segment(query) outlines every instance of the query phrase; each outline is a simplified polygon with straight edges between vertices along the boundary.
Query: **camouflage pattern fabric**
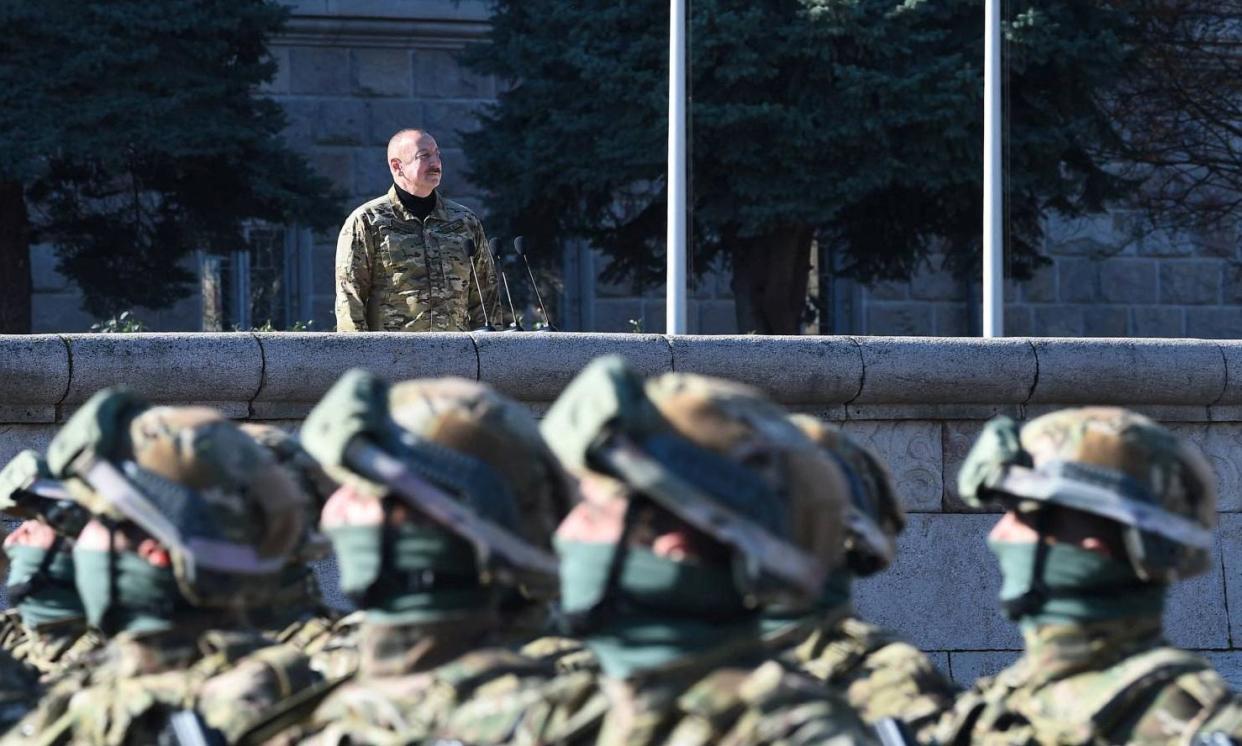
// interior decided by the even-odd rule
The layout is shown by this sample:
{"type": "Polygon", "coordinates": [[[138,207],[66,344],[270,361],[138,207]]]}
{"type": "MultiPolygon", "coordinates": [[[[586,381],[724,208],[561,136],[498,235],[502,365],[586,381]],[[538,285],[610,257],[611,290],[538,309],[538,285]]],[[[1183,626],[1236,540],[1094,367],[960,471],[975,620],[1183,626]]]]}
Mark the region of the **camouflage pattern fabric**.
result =
{"type": "Polygon", "coordinates": [[[560,673],[569,673],[579,671],[596,672],[600,670],[599,662],[594,653],[581,641],[573,638],[557,636],[544,636],[536,639],[522,646],[520,650],[522,655],[549,663],[560,673]]]}
{"type": "Polygon", "coordinates": [[[780,744],[873,744],[873,736],[847,704],[816,681],[791,670],[780,662],[714,664],[710,654],[628,680],[601,679],[588,671],[577,671],[559,676],[542,685],[475,697],[455,710],[439,734],[442,739],[471,743],[502,743],[523,746],[552,743],[573,745],[636,746],[651,744],[682,746],[780,744]]]}
{"type": "Polygon", "coordinates": [[[256,633],[211,631],[198,634],[176,630],[152,635],[120,635],[109,644],[100,665],[76,669],[56,683],[34,711],[27,715],[9,734],[4,743],[77,744],[137,744],[158,743],[173,711],[194,709],[207,727],[217,730],[230,743],[273,706],[319,680],[310,669],[306,658],[288,646],[273,646],[256,633]]]}
{"type": "Polygon", "coordinates": [[[843,695],[866,723],[874,723],[885,718],[903,720],[916,732],[924,732],[952,705],[957,690],[935,667],[927,655],[892,633],[848,614],[848,609],[796,624],[772,639],[774,648],[784,649],[784,660],[843,695]]]}
{"type": "MultiPolygon", "coordinates": [[[[1187,744],[1203,724],[1236,702],[1226,682],[1200,657],[1163,644],[1158,618],[1137,623],[1133,619],[1086,626],[1043,626],[1026,632],[1026,653],[1018,662],[996,676],[983,679],[962,695],[933,731],[935,742],[949,746],[955,744],[1187,744]]],[[[1227,735],[1237,740],[1242,733],[1233,722],[1227,735]]]]}
{"type": "Polygon", "coordinates": [[[469,331],[484,325],[483,307],[497,329],[503,327],[495,269],[487,253],[487,240],[481,222],[469,209],[438,194],[436,208],[421,222],[400,203],[394,187],[385,195],[362,205],[347,219],[339,235],[336,256],[336,311],[337,331],[373,331],[446,332],[469,331]],[[466,238],[474,241],[477,248],[474,265],[484,296],[481,304],[465,249],[466,238]]]}
{"type": "Polygon", "coordinates": [[[45,624],[33,629],[25,625],[16,609],[8,609],[0,617],[0,648],[12,655],[15,659],[36,670],[43,678],[54,677],[66,668],[79,664],[93,652],[104,646],[104,640],[99,634],[87,627],[84,619],[67,620],[45,624]]]}
{"type": "Polygon", "coordinates": [[[327,679],[335,679],[355,673],[359,664],[359,640],[365,615],[364,611],[359,610],[351,613],[335,621],[325,636],[318,636],[306,644],[305,651],[311,658],[311,668],[327,679]]]}
{"type": "Polygon", "coordinates": [[[417,742],[435,732],[458,702],[473,694],[490,696],[497,691],[509,691],[551,678],[555,671],[550,663],[532,659],[500,647],[488,647],[493,621],[466,617],[456,621],[425,624],[397,624],[363,623],[358,641],[358,671],[334,680],[338,685],[319,689],[321,696],[291,700],[270,714],[263,724],[247,737],[251,741],[374,744],[417,742]]]}

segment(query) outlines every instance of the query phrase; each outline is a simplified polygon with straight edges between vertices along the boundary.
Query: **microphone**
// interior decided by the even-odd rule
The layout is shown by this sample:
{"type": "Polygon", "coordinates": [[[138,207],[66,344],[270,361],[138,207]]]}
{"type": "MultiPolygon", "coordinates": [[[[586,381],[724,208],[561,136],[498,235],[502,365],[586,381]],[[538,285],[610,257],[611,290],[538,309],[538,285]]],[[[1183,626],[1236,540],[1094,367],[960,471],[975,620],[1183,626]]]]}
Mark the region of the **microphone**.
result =
{"type": "Polygon", "coordinates": [[[475,331],[494,331],[487,314],[486,304],[474,264],[474,259],[476,251],[476,243],[471,239],[466,239],[464,245],[470,267],[470,274],[472,276],[480,297],[480,304],[485,322],[484,326],[475,331]]]}
{"type": "Polygon", "coordinates": [[[489,240],[489,249],[492,259],[493,265],[497,270],[500,275],[503,284],[513,320],[509,328],[515,331],[524,331],[524,330],[516,314],[503,264],[500,260],[500,256],[502,251],[502,242],[497,238],[493,238],[489,240]]]}
{"type": "Polygon", "coordinates": [[[538,285],[535,279],[525,251],[524,240],[523,236],[516,236],[513,241],[513,246],[514,250],[522,259],[527,270],[529,279],[545,321],[545,330],[556,331],[551,319],[542,300],[538,285]]]}

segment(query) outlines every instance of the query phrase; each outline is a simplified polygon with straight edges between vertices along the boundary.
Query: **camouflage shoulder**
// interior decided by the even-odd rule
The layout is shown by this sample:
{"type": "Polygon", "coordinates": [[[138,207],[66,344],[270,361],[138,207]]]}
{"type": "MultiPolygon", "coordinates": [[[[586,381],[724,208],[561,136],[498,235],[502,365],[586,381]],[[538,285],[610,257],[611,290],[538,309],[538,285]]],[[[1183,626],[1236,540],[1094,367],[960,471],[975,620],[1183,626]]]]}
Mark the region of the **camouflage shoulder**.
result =
{"type": "Polygon", "coordinates": [[[577,671],[599,672],[599,659],[582,641],[572,638],[557,636],[545,636],[527,643],[520,648],[520,653],[525,656],[550,663],[561,673],[577,671]]]}
{"type": "Polygon", "coordinates": [[[461,695],[469,696],[481,686],[504,678],[514,683],[514,688],[521,681],[537,683],[553,678],[556,671],[552,662],[530,657],[504,648],[486,648],[467,653],[455,660],[436,669],[433,677],[438,684],[450,686],[461,695]]]}
{"type": "Polygon", "coordinates": [[[445,211],[450,220],[465,220],[469,222],[482,224],[480,220],[474,212],[463,204],[447,198],[440,196],[445,211]]]}
{"type": "Polygon", "coordinates": [[[959,693],[948,708],[932,723],[918,732],[920,743],[932,743],[944,746],[955,744],[963,746],[974,742],[974,731],[979,722],[993,718],[999,712],[1003,712],[1010,694],[1025,682],[1027,675],[1027,663],[1025,657],[998,674],[980,678],[969,688],[959,693]]]}
{"type": "Polygon", "coordinates": [[[258,648],[230,662],[226,668],[203,681],[195,694],[195,706],[206,723],[219,730],[232,742],[240,735],[262,719],[268,711],[301,692],[312,688],[321,681],[321,676],[311,668],[310,659],[299,650],[289,645],[277,644],[258,648]]]}
{"type": "Polygon", "coordinates": [[[895,718],[904,721],[917,731],[929,727],[953,705],[958,688],[941,673],[927,655],[912,645],[899,639],[872,650],[866,654],[853,671],[845,672],[842,683],[847,700],[861,715],[866,722],[873,723],[885,718],[895,718]]]}
{"type": "Polygon", "coordinates": [[[310,656],[312,668],[325,678],[334,679],[344,677],[356,671],[358,664],[358,650],[360,634],[365,612],[358,610],[336,620],[327,636],[317,642],[315,648],[307,651],[310,656]]]}
{"type": "Polygon", "coordinates": [[[871,732],[845,700],[813,678],[791,670],[779,661],[768,661],[751,670],[726,668],[713,672],[689,688],[677,701],[680,717],[669,740],[669,744],[721,742],[740,744],[780,743],[785,744],[865,744],[874,742],[871,732]]]}
{"type": "Polygon", "coordinates": [[[351,226],[360,220],[364,220],[369,223],[380,222],[395,219],[395,211],[392,206],[389,196],[385,193],[360,205],[349,215],[344,224],[345,227],[351,226]]]}
{"type": "Polygon", "coordinates": [[[499,693],[479,689],[475,696],[463,701],[447,715],[435,735],[443,739],[470,744],[505,743],[514,746],[532,746],[536,744],[594,742],[593,736],[608,709],[607,699],[598,688],[596,676],[588,672],[579,671],[560,675],[544,681],[527,681],[522,685],[499,693]]]}

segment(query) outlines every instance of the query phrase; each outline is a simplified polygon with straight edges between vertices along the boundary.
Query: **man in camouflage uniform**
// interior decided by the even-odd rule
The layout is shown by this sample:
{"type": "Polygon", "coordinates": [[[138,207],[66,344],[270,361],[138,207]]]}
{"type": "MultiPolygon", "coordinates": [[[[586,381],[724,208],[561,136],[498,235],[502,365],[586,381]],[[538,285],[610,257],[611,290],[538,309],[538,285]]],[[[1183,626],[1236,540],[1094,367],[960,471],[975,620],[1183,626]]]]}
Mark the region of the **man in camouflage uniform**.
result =
{"type": "Polygon", "coordinates": [[[555,592],[556,562],[550,551],[551,532],[568,509],[571,485],[541,437],[536,423],[526,409],[482,384],[454,378],[402,382],[390,388],[368,373],[348,372],[309,415],[301,433],[307,448],[345,484],[325,505],[321,524],[336,549],[341,586],[366,615],[361,628],[359,671],[321,699],[307,698],[275,716],[256,741],[283,729],[280,741],[303,739],[316,732],[320,743],[387,743],[400,733],[402,741],[417,741],[433,732],[461,696],[514,686],[523,676],[549,677],[551,669],[495,645],[531,633],[519,622],[544,615],[547,597],[555,592]]]}
{"type": "Polygon", "coordinates": [[[768,657],[760,634],[760,607],[790,592],[803,597],[819,591],[824,567],[789,542],[795,525],[817,533],[814,545],[826,555],[840,552],[844,496],[818,489],[833,478],[833,466],[778,409],[749,388],[699,376],[671,374],[645,382],[619,358],[610,356],[590,364],[554,404],[541,426],[546,439],[569,470],[579,475],[582,500],[556,530],[563,615],[599,659],[601,675],[582,670],[563,673],[551,682],[500,697],[477,698],[459,708],[441,736],[466,743],[563,744],[820,744],[871,743],[871,736],[846,703],[819,683],[768,657]],[[837,520],[810,521],[810,511],[823,511],[837,520]]]}
{"type": "MultiPolygon", "coordinates": [[[[321,509],[338,485],[305,450],[297,438],[275,426],[256,423],[245,423],[239,427],[266,449],[289,474],[308,497],[304,534],[282,575],[280,588],[267,604],[255,610],[250,621],[277,642],[291,645],[310,656],[314,667],[317,655],[347,640],[353,642],[353,624],[343,622],[340,614],[326,604],[317,578],[311,563],[325,558],[332,552],[325,537],[316,530],[321,509]]],[[[344,656],[348,663],[337,663],[342,674],[351,669],[356,656],[344,656]]]]}
{"type": "Polygon", "coordinates": [[[190,736],[231,741],[267,708],[316,682],[303,655],[286,646],[272,646],[259,632],[237,631],[245,609],[264,602],[276,587],[287,557],[301,535],[305,496],[269,455],[220,414],[206,408],[149,407],[124,391],[106,390],[89,400],[55,437],[48,451],[48,467],[93,517],[78,536],[73,554],[75,578],[90,623],[111,636],[100,660],[65,673],[40,704],[7,738],[15,742],[109,744],[193,742],[190,736]]]}
{"type": "Polygon", "coordinates": [[[502,327],[495,271],[481,222],[467,207],[443,197],[438,191],[442,170],[440,152],[433,136],[423,130],[401,130],[388,144],[388,160],[394,183],[387,194],[362,205],[349,216],[340,233],[337,246],[335,311],[338,331],[469,331],[483,327],[487,320],[502,327]],[[467,241],[474,242],[474,255],[469,257],[467,241]]]}
{"type": "Polygon", "coordinates": [[[1240,720],[1230,688],[1203,658],[1168,645],[1162,638],[1162,611],[1168,583],[1206,571],[1211,560],[1216,503],[1214,480],[1201,453],[1149,419],[1120,408],[1067,409],[1037,418],[1021,429],[1006,417],[988,423],[959,473],[959,492],[968,504],[1000,503],[1007,511],[989,535],[989,546],[999,560],[1002,577],[1001,601],[1007,615],[1021,625],[1026,651],[1017,663],[964,693],[936,730],[935,739],[944,744],[1141,744],[1236,743],[1240,720]]]}
{"type": "MultiPolygon", "coordinates": [[[[37,704],[43,692],[38,673],[35,669],[18,660],[6,650],[0,649],[0,737],[11,728],[37,704]]],[[[0,571],[7,571],[7,558],[0,554],[0,571]]]]}
{"type": "Polygon", "coordinates": [[[895,556],[897,536],[904,527],[905,518],[886,466],[872,453],[838,428],[812,417],[796,414],[791,420],[839,464],[845,485],[825,484],[822,489],[845,489],[851,497],[846,521],[844,562],[831,572],[812,608],[787,607],[768,611],[764,624],[770,643],[804,671],[844,694],[868,723],[890,718],[903,721],[915,732],[925,731],[952,703],[956,689],[938,671],[926,655],[891,632],[865,622],[854,614],[851,602],[851,584],[853,577],[866,577],[887,568],[895,556]]]}
{"type": "Polygon", "coordinates": [[[103,643],[101,636],[88,628],[83,607],[75,586],[72,557],[73,538],[85,522],[86,514],[71,501],[63,486],[48,477],[43,459],[33,450],[22,452],[0,471],[0,509],[9,514],[29,518],[4,539],[4,552],[9,562],[8,594],[11,607],[0,616],[0,647],[47,678],[57,675],[63,668],[75,665],[103,643]]]}

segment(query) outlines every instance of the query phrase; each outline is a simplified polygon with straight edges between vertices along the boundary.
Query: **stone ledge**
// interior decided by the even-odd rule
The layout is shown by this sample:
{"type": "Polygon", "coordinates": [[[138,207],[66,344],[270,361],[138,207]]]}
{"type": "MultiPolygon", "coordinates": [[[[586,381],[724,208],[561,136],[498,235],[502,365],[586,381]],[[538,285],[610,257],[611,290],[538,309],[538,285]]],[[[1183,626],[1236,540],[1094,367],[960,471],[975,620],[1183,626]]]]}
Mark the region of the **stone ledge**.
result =
{"type": "Polygon", "coordinates": [[[101,388],[124,384],[155,404],[197,403],[215,407],[231,418],[249,415],[249,403],[259,390],[263,372],[262,353],[253,335],[242,333],[144,334],[80,334],[63,336],[70,353],[70,378],[67,392],[62,399],[62,416],[69,413],[101,388]]]}
{"type": "Polygon", "coordinates": [[[890,404],[982,404],[1025,403],[1036,384],[1037,358],[1030,342],[1024,339],[982,339],[895,337],[855,337],[861,349],[864,371],[862,390],[850,405],[881,403],[890,404]]]}
{"type": "Polygon", "coordinates": [[[1226,389],[1227,376],[1224,358],[1217,343],[1208,341],[1175,339],[1032,339],[1038,362],[1038,378],[1030,403],[1139,405],[1146,404],[1208,406],[1218,401],[1226,389]]]}
{"type": "Polygon", "coordinates": [[[70,410],[100,388],[125,382],[155,402],[197,402],[217,405],[230,415],[275,419],[300,417],[341,372],[356,365],[392,378],[456,375],[481,379],[526,402],[547,404],[592,357],[615,351],[628,356],[645,374],[673,370],[732,378],[759,387],[781,404],[840,420],[984,420],[999,413],[1030,417],[1061,405],[1122,404],[1171,423],[1242,420],[1242,350],[1229,344],[1195,340],[899,339],[828,337],[693,336],[555,333],[439,334],[227,333],[33,336],[0,338],[10,385],[0,399],[0,422],[52,421],[55,406],[70,410]]]}
{"type": "Polygon", "coordinates": [[[5,384],[0,390],[0,421],[15,423],[54,422],[56,418],[56,407],[64,399],[70,384],[70,360],[68,347],[64,339],[55,335],[1,335],[0,340],[0,372],[5,384]]]}
{"type": "Polygon", "coordinates": [[[723,336],[668,336],[673,352],[673,369],[678,372],[696,373],[733,379],[759,388],[778,401],[788,404],[845,404],[855,399],[862,389],[864,364],[858,341],[847,337],[825,336],[799,336],[765,337],[750,335],[723,336]]]}
{"type": "Polygon", "coordinates": [[[258,419],[283,419],[303,417],[328,388],[348,369],[358,367],[369,370],[389,380],[398,380],[452,375],[472,379],[478,376],[479,364],[474,342],[468,334],[330,333],[259,333],[253,335],[262,351],[263,363],[262,386],[248,403],[251,417],[258,419]]]}
{"type": "Polygon", "coordinates": [[[478,351],[478,376],[480,380],[517,399],[528,402],[549,402],[555,399],[575,375],[593,359],[606,354],[620,354],[645,376],[673,371],[673,354],[666,339],[659,335],[554,333],[534,332],[484,332],[471,334],[478,351]]]}

